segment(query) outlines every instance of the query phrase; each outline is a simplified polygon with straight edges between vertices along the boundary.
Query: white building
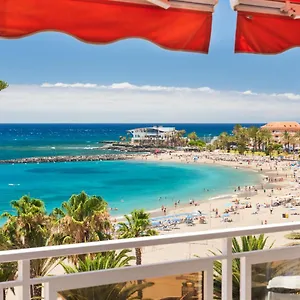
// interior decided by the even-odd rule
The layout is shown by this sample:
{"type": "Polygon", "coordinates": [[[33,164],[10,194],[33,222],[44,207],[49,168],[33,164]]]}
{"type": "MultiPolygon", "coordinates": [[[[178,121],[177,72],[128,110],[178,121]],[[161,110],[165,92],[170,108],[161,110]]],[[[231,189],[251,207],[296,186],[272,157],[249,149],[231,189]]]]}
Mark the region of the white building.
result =
{"type": "Polygon", "coordinates": [[[137,129],[128,130],[128,131],[132,136],[132,142],[149,141],[162,140],[160,141],[168,140],[168,139],[176,134],[177,130],[173,127],[153,126],[154,127],[135,128],[137,129]]]}

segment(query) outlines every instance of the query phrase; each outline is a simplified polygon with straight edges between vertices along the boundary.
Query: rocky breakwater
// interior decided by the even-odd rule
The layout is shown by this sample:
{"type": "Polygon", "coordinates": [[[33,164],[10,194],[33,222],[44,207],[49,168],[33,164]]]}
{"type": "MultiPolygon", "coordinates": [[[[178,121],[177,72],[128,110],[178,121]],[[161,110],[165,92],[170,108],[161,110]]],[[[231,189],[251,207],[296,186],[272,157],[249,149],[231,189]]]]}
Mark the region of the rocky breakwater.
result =
{"type": "Polygon", "coordinates": [[[116,142],[118,143],[108,143],[101,147],[100,149],[110,150],[114,151],[118,151],[126,153],[154,153],[159,148],[161,152],[170,151],[170,149],[153,145],[142,145],[144,146],[139,145],[135,145],[127,143],[122,143],[116,142]]]}
{"type": "Polygon", "coordinates": [[[58,156],[40,157],[36,157],[24,158],[16,159],[0,160],[0,164],[16,164],[37,163],[50,163],[69,162],[90,161],[107,161],[126,160],[133,159],[133,155],[123,154],[105,154],[101,155],[89,155],[67,156],[58,156]]]}

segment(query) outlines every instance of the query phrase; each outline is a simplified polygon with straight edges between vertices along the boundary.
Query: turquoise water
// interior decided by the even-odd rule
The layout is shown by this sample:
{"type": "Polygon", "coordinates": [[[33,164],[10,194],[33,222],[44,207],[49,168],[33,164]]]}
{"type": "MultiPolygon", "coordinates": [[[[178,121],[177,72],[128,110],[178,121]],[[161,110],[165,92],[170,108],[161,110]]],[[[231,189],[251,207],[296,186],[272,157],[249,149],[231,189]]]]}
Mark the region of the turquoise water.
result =
{"type": "Polygon", "coordinates": [[[112,211],[113,215],[121,215],[129,212],[135,208],[155,209],[163,205],[171,204],[175,200],[187,201],[192,198],[197,199],[205,199],[218,195],[232,193],[235,186],[253,185],[259,182],[258,174],[224,167],[203,165],[159,163],[128,161],[107,161],[105,162],[87,162],[65,163],[0,165],[0,211],[10,211],[9,201],[18,199],[25,194],[44,200],[48,211],[60,206],[61,202],[65,201],[74,193],[78,193],[84,190],[89,194],[102,196],[113,208],[117,207],[119,211],[112,211]],[[209,188],[209,193],[203,190],[209,188]]]}

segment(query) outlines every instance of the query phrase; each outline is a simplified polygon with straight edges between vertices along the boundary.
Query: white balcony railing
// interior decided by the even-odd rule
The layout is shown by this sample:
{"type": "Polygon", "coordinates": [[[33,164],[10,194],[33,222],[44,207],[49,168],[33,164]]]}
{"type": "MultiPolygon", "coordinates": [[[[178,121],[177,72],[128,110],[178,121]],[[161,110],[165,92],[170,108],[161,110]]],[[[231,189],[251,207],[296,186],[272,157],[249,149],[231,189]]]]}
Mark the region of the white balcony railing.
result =
{"type": "Polygon", "coordinates": [[[240,299],[244,300],[251,299],[251,287],[252,283],[251,268],[253,264],[300,258],[300,246],[286,247],[239,253],[232,253],[231,238],[240,236],[289,231],[300,230],[300,222],[295,222],[283,224],[258,226],[218,230],[212,230],[193,233],[163,235],[159,236],[135,239],[115,240],[109,241],[46,247],[5,251],[0,251],[0,263],[18,261],[18,277],[16,281],[0,282],[0,300],[3,298],[2,288],[21,287],[21,300],[30,300],[30,285],[43,283],[45,300],[52,300],[57,299],[59,291],[91,287],[127,281],[197,272],[204,271],[204,299],[209,300],[213,299],[213,264],[215,260],[222,260],[222,300],[232,300],[232,259],[240,258],[241,266],[240,299]],[[223,239],[222,255],[218,256],[190,259],[122,268],[55,276],[49,276],[38,278],[30,278],[30,260],[93,253],[130,248],[134,248],[210,240],[223,239]]]}

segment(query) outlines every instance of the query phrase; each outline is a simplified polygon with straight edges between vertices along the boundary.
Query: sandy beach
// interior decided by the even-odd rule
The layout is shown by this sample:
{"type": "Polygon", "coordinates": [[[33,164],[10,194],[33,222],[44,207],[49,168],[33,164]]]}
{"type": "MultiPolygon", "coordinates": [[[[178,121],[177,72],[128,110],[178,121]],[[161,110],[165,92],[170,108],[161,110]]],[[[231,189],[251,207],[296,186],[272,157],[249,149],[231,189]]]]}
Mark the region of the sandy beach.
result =
{"type": "MultiPolygon", "coordinates": [[[[297,204],[300,200],[300,186],[297,180],[296,170],[291,161],[280,161],[258,156],[241,156],[234,154],[201,152],[197,153],[178,151],[177,152],[157,154],[139,155],[135,158],[139,160],[188,163],[189,164],[216,164],[236,168],[243,168],[254,172],[258,172],[261,176],[261,184],[254,187],[241,187],[232,192],[232,197],[216,197],[209,200],[197,199],[193,199],[194,203],[179,203],[173,207],[166,207],[166,217],[162,222],[168,222],[168,216],[177,215],[192,214],[194,221],[194,226],[188,226],[185,222],[176,226],[158,230],[160,234],[166,234],[192,232],[207,230],[257,225],[299,221],[300,219],[300,205],[298,210],[297,204]],[[197,211],[201,212],[202,216],[196,216],[197,211]],[[206,224],[201,224],[200,219],[204,219],[206,224]],[[287,218],[282,217],[287,214],[287,218]]],[[[144,263],[149,263],[190,258],[196,255],[204,256],[208,255],[210,250],[215,251],[221,248],[221,241],[207,241],[205,242],[171,245],[147,248],[143,249],[143,255],[144,263]]],[[[284,237],[286,233],[276,233],[268,235],[270,243],[274,241],[274,247],[288,244],[292,242],[284,237]]],[[[163,216],[164,212],[160,210],[157,212],[153,212],[151,217],[163,216]]]]}

